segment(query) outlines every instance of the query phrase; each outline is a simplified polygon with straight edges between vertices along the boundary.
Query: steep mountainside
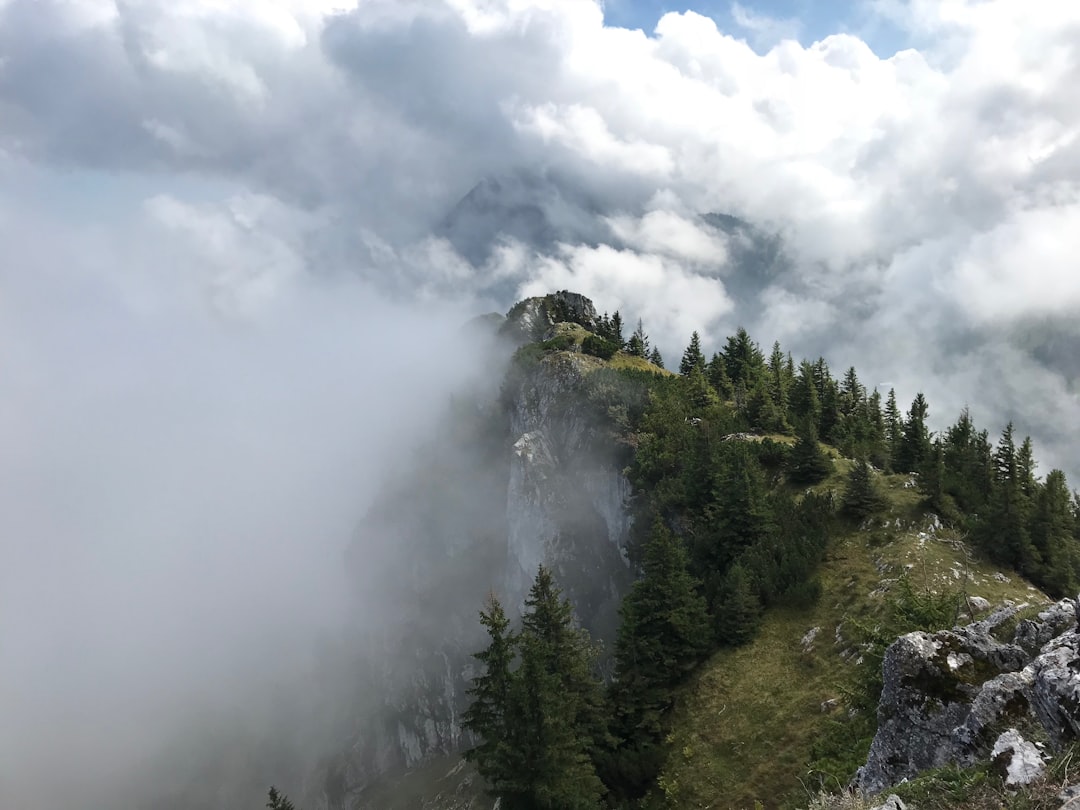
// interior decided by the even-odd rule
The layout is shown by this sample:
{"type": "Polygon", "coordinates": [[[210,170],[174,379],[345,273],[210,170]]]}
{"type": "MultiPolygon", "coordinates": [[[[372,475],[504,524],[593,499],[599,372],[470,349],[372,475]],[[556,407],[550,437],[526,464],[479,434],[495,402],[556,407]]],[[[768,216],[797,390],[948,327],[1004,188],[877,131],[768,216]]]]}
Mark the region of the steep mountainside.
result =
{"type": "MultiPolygon", "coordinates": [[[[798,365],[776,345],[768,359],[742,329],[707,361],[695,333],[675,375],[652,363],[644,331],[624,339],[619,314],[600,316],[586,297],[562,292],[518,303],[503,320],[485,319],[507,363],[498,387],[456,398],[446,421],[399,471],[360,527],[352,565],[357,587],[385,608],[377,629],[351,641],[364,659],[345,662],[356,676],[351,705],[343,706],[342,749],[309,779],[301,797],[308,808],[492,808],[491,777],[568,796],[557,767],[545,776],[511,770],[505,758],[466,762],[461,752],[494,734],[519,708],[495,706],[482,727],[469,718],[470,690],[492,671],[472,657],[488,642],[475,618],[487,592],[505,609],[513,629],[528,621],[541,565],[552,572],[578,623],[603,645],[591,677],[603,690],[604,727],[563,726],[563,745],[605,807],[863,807],[844,788],[872,794],[891,788],[932,808],[999,800],[1017,808],[1052,807],[1049,781],[1080,732],[1080,649],[1074,602],[1056,603],[1012,569],[1015,564],[1060,598],[1080,576],[1080,507],[1057,471],[1037,480],[1029,441],[1017,446],[1008,427],[995,449],[964,412],[950,431],[934,437],[925,426],[927,404],[920,394],[906,413],[861,385],[853,368],[837,381],[823,360],[798,365]],[[401,552],[384,564],[365,558],[364,537],[388,537],[401,552]],[[685,590],[675,603],[644,574],[685,590]]],[[[514,631],[505,700],[536,691],[532,717],[555,723],[559,697],[528,673],[529,638],[514,631]]]]}

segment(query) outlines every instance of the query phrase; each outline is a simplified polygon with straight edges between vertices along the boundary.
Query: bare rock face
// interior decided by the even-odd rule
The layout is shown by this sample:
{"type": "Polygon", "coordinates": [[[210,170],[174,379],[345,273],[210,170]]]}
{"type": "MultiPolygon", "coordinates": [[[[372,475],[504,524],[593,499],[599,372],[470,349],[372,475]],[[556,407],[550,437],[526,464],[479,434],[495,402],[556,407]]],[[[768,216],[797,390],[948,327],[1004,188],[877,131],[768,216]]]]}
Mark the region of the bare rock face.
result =
{"type": "MultiPolygon", "coordinates": [[[[475,665],[471,654],[487,641],[475,617],[486,592],[495,590],[510,616],[519,611],[541,563],[550,568],[592,636],[610,642],[614,637],[619,601],[633,579],[626,552],[631,527],[630,484],[623,471],[629,462],[627,447],[617,443],[604,414],[585,394],[589,378],[603,363],[573,352],[554,352],[537,357],[525,356],[512,363],[496,401],[478,403],[461,422],[441,430],[419,460],[371,509],[357,535],[390,538],[401,552],[393,556],[392,567],[367,565],[361,543],[350,567],[359,592],[382,607],[386,618],[354,643],[366,653],[362,665],[349,664],[355,710],[341,734],[347,749],[312,777],[302,805],[320,810],[343,810],[354,805],[386,775],[416,768],[471,744],[460,722],[475,665]]],[[[503,325],[526,341],[557,322],[595,326],[596,310],[586,297],[564,291],[516,305],[503,325]]],[[[443,794],[437,807],[472,807],[472,798],[443,794]]]]}
{"type": "Polygon", "coordinates": [[[555,324],[564,322],[579,324],[589,331],[595,331],[598,321],[598,316],[592,301],[583,295],[567,291],[561,291],[544,296],[525,299],[511,308],[499,332],[519,344],[542,340],[544,336],[555,324]]]}
{"type": "Polygon", "coordinates": [[[914,632],[901,637],[888,649],[883,662],[884,686],[878,710],[879,726],[866,763],[854,780],[861,790],[872,795],[928,769],[949,765],[970,766],[979,761],[1001,757],[1009,777],[1026,778],[1036,767],[1037,749],[1019,734],[1036,735],[1056,747],[1080,736],[1080,636],[1077,632],[1077,601],[1067,598],[1039,613],[1036,619],[1019,621],[1012,632],[1007,632],[1022,606],[1004,606],[982,621],[936,633],[914,632]]]}

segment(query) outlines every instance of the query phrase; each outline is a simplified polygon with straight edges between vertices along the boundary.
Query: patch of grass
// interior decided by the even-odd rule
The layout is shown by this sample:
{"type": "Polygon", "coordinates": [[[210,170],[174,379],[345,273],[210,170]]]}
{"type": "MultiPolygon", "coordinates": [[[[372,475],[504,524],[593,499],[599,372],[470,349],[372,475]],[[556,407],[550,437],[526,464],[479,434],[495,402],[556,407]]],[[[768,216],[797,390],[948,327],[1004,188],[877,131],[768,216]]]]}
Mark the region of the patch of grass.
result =
{"type": "Polygon", "coordinates": [[[651,372],[660,375],[671,376],[675,376],[672,372],[655,365],[643,358],[620,351],[610,358],[608,362],[611,368],[619,370],[627,370],[651,372]]]}

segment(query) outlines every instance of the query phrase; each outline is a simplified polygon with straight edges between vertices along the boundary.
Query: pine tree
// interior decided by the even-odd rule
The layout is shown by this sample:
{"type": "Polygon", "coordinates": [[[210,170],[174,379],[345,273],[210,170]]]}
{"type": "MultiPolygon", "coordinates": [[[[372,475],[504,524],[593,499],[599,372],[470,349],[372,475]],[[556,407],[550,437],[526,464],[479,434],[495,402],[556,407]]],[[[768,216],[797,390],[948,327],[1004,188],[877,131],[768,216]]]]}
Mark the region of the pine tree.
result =
{"type": "Polygon", "coordinates": [[[651,351],[648,358],[652,364],[662,369],[665,368],[662,356],[658,348],[654,347],[651,351]]]}
{"type": "Polygon", "coordinates": [[[814,368],[808,361],[802,361],[791,392],[791,412],[789,420],[793,425],[799,426],[809,423],[817,435],[821,418],[821,404],[814,378],[814,368]]]}
{"type": "Polygon", "coordinates": [[[1076,539],[1077,520],[1072,507],[1073,502],[1068,489],[1064,473],[1055,469],[1048,474],[1044,483],[1038,490],[1032,523],[1031,534],[1033,544],[1041,560],[1041,566],[1037,579],[1048,592],[1057,597],[1075,593],[1080,585],[1080,545],[1076,539]]]}
{"type": "Polygon", "coordinates": [[[705,372],[705,359],[701,349],[699,332],[694,331],[680,363],[680,369],[679,373],[684,376],[689,375],[692,369],[697,368],[703,373],[705,372]]]}
{"type": "MultiPolygon", "coordinates": [[[[597,808],[603,790],[592,760],[599,746],[607,743],[599,683],[593,673],[595,655],[586,633],[574,626],[572,607],[562,596],[549,569],[541,566],[525,603],[526,610],[522,618],[520,705],[519,755],[526,764],[524,780],[519,779],[515,793],[528,798],[528,804],[519,805],[547,810],[597,808]]],[[[517,805],[512,801],[506,806],[511,810],[517,805]]]]}
{"type": "Polygon", "coordinates": [[[818,483],[828,476],[833,468],[832,462],[825,454],[819,445],[814,427],[808,419],[802,422],[797,433],[797,441],[790,451],[786,464],[787,477],[791,482],[804,485],[818,483]]]}
{"type": "Polygon", "coordinates": [[[713,612],[718,642],[723,644],[737,646],[752,640],[760,626],[762,609],[759,597],[755,592],[748,574],[740,563],[733,564],[723,578],[719,591],[716,607],[713,612]]]}
{"type": "Polygon", "coordinates": [[[610,340],[617,344],[618,348],[621,349],[625,343],[623,336],[623,326],[621,316],[617,309],[612,316],[610,323],[610,340]]]}
{"type": "Polygon", "coordinates": [[[758,346],[750,337],[745,329],[740,327],[734,336],[729,336],[723,353],[728,378],[736,389],[741,385],[744,391],[749,391],[764,372],[764,358],[758,346]]]}
{"type": "Polygon", "coordinates": [[[928,406],[921,391],[913,401],[903,425],[902,435],[899,443],[898,454],[894,459],[895,470],[899,472],[918,472],[926,461],[931,448],[930,435],[925,423],[928,412],[928,406]]]}
{"type": "Polygon", "coordinates": [[[510,634],[506,617],[497,600],[491,597],[480,618],[490,637],[489,648],[475,656],[485,665],[485,673],[476,678],[468,693],[474,698],[462,721],[465,728],[479,736],[482,741],[467,753],[485,779],[492,795],[508,810],[595,810],[604,789],[595,771],[594,756],[608,743],[599,682],[593,675],[595,653],[586,633],[574,625],[572,608],[555,585],[551,571],[541,566],[526,601],[520,634],[510,634]],[[515,654],[520,663],[515,670],[510,669],[515,654]]]}
{"type": "Polygon", "coordinates": [[[1022,470],[1015,445],[1013,424],[1009,423],[1005,429],[994,453],[994,479],[988,503],[976,527],[975,535],[980,546],[995,561],[1012,566],[1022,574],[1030,576],[1039,568],[1040,561],[1029,531],[1030,499],[1025,492],[1022,470]]]}
{"type": "Polygon", "coordinates": [[[842,510],[847,514],[857,520],[861,521],[878,511],[884,506],[885,500],[877,488],[873,480],[871,467],[865,459],[859,459],[852,467],[848,475],[842,503],[842,510]]]}
{"type": "Polygon", "coordinates": [[[706,375],[713,388],[721,399],[726,401],[732,399],[734,390],[726,370],[726,365],[722,356],[718,353],[714,353],[706,367],[706,375]]]}
{"type": "Polygon", "coordinates": [[[648,359],[650,351],[649,339],[643,328],[643,321],[639,318],[637,323],[637,327],[627,342],[626,349],[627,353],[634,356],[648,359]]]}
{"type": "Polygon", "coordinates": [[[268,792],[268,800],[265,806],[271,810],[296,810],[295,806],[287,797],[272,786],[268,792]]]}
{"type": "Polygon", "coordinates": [[[618,745],[607,766],[607,784],[614,785],[622,798],[637,798],[644,794],[662,765],[666,718],[673,701],[674,690],[708,649],[712,633],[704,599],[698,593],[699,583],[688,572],[688,558],[682,543],[657,519],[644,550],[643,575],[624,599],[620,611],[621,621],[616,642],[616,675],[611,691],[613,719],[612,726],[618,745]]]}
{"type": "Polygon", "coordinates": [[[904,432],[904,422],[897,403],[895,390],[890,388],[887,398],[884,417],[885,429],[885,440],[888,448],[889,466],[890,471],[898,471],[897,465],[900,454],[900,447],[904,432]]]}
{"type": "Polygon", "coordinates": [[[461,719],[463,727],[480,738],[479,744],[465,752],[465,758],[477,765],[477,770],[486,781],[493,796],[501,797],[514,782],[514,774],[524,765],[515,751],[516,744],[512,700],[514,685],[514,674],[512,669],[516,656],[516,639],[509,629],[509,622],[500,603],[494,594],[489,594],[485,609],[480,612],[480,622],[487,630],[490,640],[489,647],[473,656],[485,667],[485,672],[474,680],[467,692],[473,700],[461,719]]]}

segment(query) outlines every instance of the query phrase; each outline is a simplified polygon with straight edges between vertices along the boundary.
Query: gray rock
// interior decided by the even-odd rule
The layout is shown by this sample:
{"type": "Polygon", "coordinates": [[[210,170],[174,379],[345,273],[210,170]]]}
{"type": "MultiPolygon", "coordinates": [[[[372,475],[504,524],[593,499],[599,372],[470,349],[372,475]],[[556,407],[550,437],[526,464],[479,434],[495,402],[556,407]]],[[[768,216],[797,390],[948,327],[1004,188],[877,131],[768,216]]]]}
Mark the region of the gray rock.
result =
{"type": "Polygon", "coordinates": [[[875,806],[870,810],[907,810],[907,805],[895,794],[891,794],[885,799],[884,803],[875,806]]]}
{"type": "Polygon", "coordinates": [[[879,727],[865,764],[854,780],[861,791],[872,795],[930,768],[952,765],[967,766],[995,756],[1008,756],[1016,780],[1035,767],[1036,747],[1006,735],[1020,723],[1042,728],[1054,748],[1080,736],[1080,638],[1076,626],[1076,601],[1067,598],[1041,612],[1036,619],[1019,623],[1014,644],[994,637],[1022,606],[1005,605],[980,622],[935,633],[910,633],[900,638],[887,650],[883,663],[884,686],[878,710],[879,727]]]}
{"type": "Polygon", "coordinates": [[[992,749],[990,755],[994,762],[1005,767],[1006,775],[1006,785],[1019,786],[1031,784],[1041,776],[1045,769],[1045,764],[1037,747],[1023,738],[1016,729],[1010,728],[999,736],[992,749]]]}
{"type": "Polygon", "coordinates": [[[985,598],[977,596],[969,596],[966,601],[973,612],[984,612],[990,609],[991,603],[985,598]]]}

